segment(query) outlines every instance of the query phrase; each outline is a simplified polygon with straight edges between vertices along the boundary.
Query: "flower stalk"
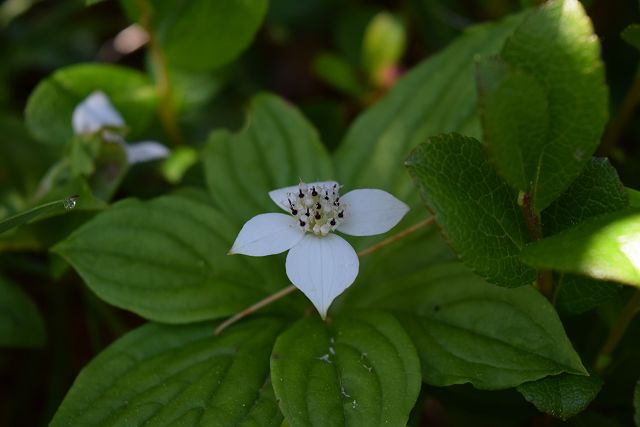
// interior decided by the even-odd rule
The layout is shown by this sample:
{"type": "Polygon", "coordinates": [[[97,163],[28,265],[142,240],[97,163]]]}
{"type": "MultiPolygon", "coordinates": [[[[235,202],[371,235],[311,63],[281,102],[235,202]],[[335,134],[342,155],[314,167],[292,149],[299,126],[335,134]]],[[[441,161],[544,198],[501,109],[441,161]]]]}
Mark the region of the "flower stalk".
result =
{"type": "Polygon", "coordinates": [[[154,28],[152,24],[152,7],[148,0],[138,0],[137,3],[140,14],[140,24],[146,31],[148,35],[149,45],[149,54],[156,73],[156,88],[159,100],[158,113],[164,129],[171,142],[175,145],[183,144],[184,140],[178,124],[176,112],[172,100],[172,90],[168,67],[165,55],[160,45],[154,28]]]}

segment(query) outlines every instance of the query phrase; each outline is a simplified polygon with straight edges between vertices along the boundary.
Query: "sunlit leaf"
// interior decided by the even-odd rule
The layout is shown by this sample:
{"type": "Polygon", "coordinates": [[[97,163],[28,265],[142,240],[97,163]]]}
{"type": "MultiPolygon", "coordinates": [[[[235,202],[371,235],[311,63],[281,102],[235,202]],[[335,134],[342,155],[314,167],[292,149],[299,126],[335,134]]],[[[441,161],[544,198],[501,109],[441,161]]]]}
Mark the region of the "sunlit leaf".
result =
{"type": "MultiPolygon", "coordinates": [[[[546,209],[542,212],[541,221],[544,235],[550,235],[569,228],[595,216],[624,209],[629,205],[628,195],[619,178],[617,172],[606,158],[592,158],[587,164],[581,173],[567,190],[546,209]]],[[[620,286],[614,283],[592,279],[588,277],[565,273],[560,276],[557,282],[555,300],[558,309],[567,313],[576,314],[592,309],[610,300],[618,294],[620,286]]]]}
{"type": "Polygon", "coordinates": [[[547,92],[544,86],[528,73],[510,64],[499,57],[490,57],[478,63],[476,73],[483,130],[483,141],[496,168],[508,183],[517,190],[527,191],[539,172],[538,164],[548,140],[550,123],[549,114],[549,102],[547,92]]]}
{"type": "Polygon", "coordinates": [[[479,75],[479,89],[484,115],[484,138],[496,167],[515,189],[530,193],[534,210],[539,213],[561,194],[579,174],[599,144],[608,115],[607,100],[608,96],[600,54],[600,47],[589,18],[578,0],[553,0],[530,12],[507,41],[500,53],[501,60],[481,63],[479,75]]]}
{"type": "Polygon", "coordinates": [[[565,231],[529,245],[522,250],[521,259],[526,263],[537,268],[551,269],[557,271],[583,274],[599,280],[611,280],[640,287],[640,209],[633,208],[619,212],[594,217],[565,231]]]}

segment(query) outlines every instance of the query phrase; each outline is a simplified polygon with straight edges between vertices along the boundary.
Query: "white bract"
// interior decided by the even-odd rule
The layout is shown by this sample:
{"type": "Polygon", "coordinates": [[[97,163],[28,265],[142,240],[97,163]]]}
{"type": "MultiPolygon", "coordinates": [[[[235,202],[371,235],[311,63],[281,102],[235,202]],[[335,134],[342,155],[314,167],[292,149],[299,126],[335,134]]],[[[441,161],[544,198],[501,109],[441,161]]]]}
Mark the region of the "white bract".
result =
{"type": "Polygon", "coordinates": [[[366,236],[384,233],[394,227],[409,210],[408,206],[387,192],[377,189],[357,189],[340,196],[340,187],[335,181],[306,183],[269,192],[270,199],[290,214],[270,213],[257,215],[244,224],[229,253],[253,256],[264,256],[280,253],[289,250],[286,261],[286,271],[290,281],[307,296],[324,319],[331,302],[354,282],[359,270],[358,256],[352,246],[342,238],[332,232],[336,231],[355,236],[366,236]]]}
{"type": "Polygon", "coordinates": [[[126,125],[121,115],[113,106],[106,94],[100,91],[95,91],[73,109],[72,124],[75,133],[81,135],[89,135],[99,133],[104,141],[121,144],[126,153],[128,163],[133,164],[167,157],[170,152],[165,146],[155,141],[145,141],[129,144],[124,140],[123,134],[126,125]]]}

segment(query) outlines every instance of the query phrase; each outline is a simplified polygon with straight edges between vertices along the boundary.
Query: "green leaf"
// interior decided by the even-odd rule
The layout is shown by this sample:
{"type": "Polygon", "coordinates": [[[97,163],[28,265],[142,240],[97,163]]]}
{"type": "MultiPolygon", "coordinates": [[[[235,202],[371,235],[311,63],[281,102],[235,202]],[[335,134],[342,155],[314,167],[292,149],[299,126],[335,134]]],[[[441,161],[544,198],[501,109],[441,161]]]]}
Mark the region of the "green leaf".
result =
{"type": "Polygon", "coordinates": [[[30,198],[35,192],[42,177],[55,157],[48,148],[41,145],[31,138],[22,120],[3,114],[0,118],[0,133],[4,142],[0,146],[0,204],[11,204],[15,199],[15,193],[19,193],[24,199],[30,198]]]}
{"type": "Polygon", "coordinates": [[[97,135],[86,136],[84,135],[74,135],[71,139],[68,146],[68,152],[69,170],[72,176],[89,176],[95,171],[95,160],[98,155],[101,146],[103,142],[101,137],[97,135]]]}
{"type": "Polygon", "coordinates": [[[558,310],[571,314],[579,314],[585,312],[611,300],[620,293],[621,287],[617,283],[594,280],[588,277],[569,274],[562,274],[557,283],[555,298],[555,305],[558,310]]]}
{"type": "Polygon", "coordinates": [[[42,143],[63,145],[73,137],[72,120],[73,109],[92,92],[98,90],[105,92],[115,107],[121,114],[131,131],[130,138],[142,137],[144,131],[154,114],[157,100],[154,87],[145,75],[135,70],[117,66],[101,64],[79,64],[60,69],[49,77],[39,83],[28,99],[25,113],[26,124],[31,133],[42,143]]]}
{"type": "MultiPolygon", "coordinates": [[[[605,84],[604,69],[600,56],[600,48],[591,23],[582,6],[578,0],[553,0],[530,12],[513,35],[508,38],[500,55],[506,62],[530,75],[545,89],[548,103],[548,133],[545,139],[534,139],[538,146],[523,148],[521,157],[522,175],[529,187],[521,189],[522,180],[511,181],[519,190],[530,191],[535,211],[540,212],[565,191],[571,183],[579,174],[599,144],[608,117],[608,92],[605,84]]],[[[514,169],[506,152],[494,157],[498,168],[508,177],[513,175],[514,169]]],[[[523,103],[528,104],[530,99],[523,97],[532,93],[527,90],[518,101],[513,93],[502,93],[502,103],[513,103],[513,109],[523,103]]],[[[543,98],[536,89],[533,107],[538,115],[544,111],[540,103],[543,98]]],[[[494,147],[495,152],[505,145],[503,141],[500,146],[494,147]]],[[[519,146],[527,142],[523,139],[519,146]]]]}
{"type": "Polygon", "coordinates": [[[44,345],[46,340],[44,323],[42,318],[35,305],[26,293],[23,292],[20,288],[0,276],[0,347],[40,347],[44,345]]]}
{"type": "MultiPolygon", "coordinates": [[[[49,182],[50,186],[42,186],[47,190],[42,196],[41,201],[52,201],[56,199],[63,198],[67,199],[69,194],[78,195],[74,211],[89,210],[102,210],[107,206],[105,202],[96,198],[92,191],[89,184],[85,178],[79,177],[75,177],[58,182],[49,182]]],[[[46,216],[54,216],[55,210],[46,216]]],[[[65,211],[59,210],[60,214],[65,211]]]]}
{"type": "Polygon", "coordinates": [[[357,78],[356,71],[347,60],[337,55],[327,52],[319,54],[314,60],[313,65],[313,70],[315,75],[326,84],[350,96],[355,97],[362,96],[365,92],[363,85],[357,78]]]}
{"type": "Polygon", "coordinates": [[[601,214],[618,211],[629,206],[629,196],[621,182],[617,172],[606,158],[591,158],[581,173],[568,189],[543,212],[541,218],[544,235],[555,234],[587,219],[601,214]]]}
{"type": "Polygon", "coordinates": [[[237,134],[232,135],[225,131],[217,131],[211,134],[208,144],[203,153],[206,182],[213,199],[222,211],[239,223],[243,223],[252,216],[268,211],[276,211],[280,209],[269,198],[268,191],[297,184],[301,180],[306,182],[336,179],[332,172],[331,161],[316,131],[296,109],[276,96],[265,94],[255,96],[251,104],[245,128],[237,134]]]}
{"type": "Polygon", "coordinates": [[[74,195],[64,199],[54,201],[40,205],[29,210],[0,221],[0,234],[1,234],[13,228],[28,222],[40,216],[52,213],[67,211],[75,207],[78,196],[74,195]]]}
{"type": "MultiPolygon", "coordinates": [[[[584,221],[589,218],[609,212],[614,212],[628,207],[628,196],[615,170],[606,158],[592,158],[587,164],[579,176],[564,193],[542,212],[541,219],[544,235],[554,234],[569,228],[584,221]]],[[[559,280],[555,296],[555,301],[558,309],[568,313],[575,314],[581,313],[596,307],[616,296],[621,287],[614,283],[594,280],[587,277],[568,274],[562,274],[559,280]]]]}
{"type": "Polygon", "coordinates": [[[576,415],[584,410],[597,395],[602,387],[603,383],[602,379],[596,376],[579,376],[567,374],[563,374],[555,376],[547,377],[536,381],[524,383],[516,388],[523,396],[528,401],[535,405],[537,409],[551,415],[564,421],[576,415]]]}
{"type": "MultiPolygon", "coordinates": [[[[376,307],[370,304],[387,296],[391,290],[395,289],[396,283],[409,275],[424,269],[426,263],[434,264],[456,260],[456,256],[444,241],[436,227],[433,225],[420,231],[415,232],[390,245],[383,247],[371,254],[360,259],[360,266],[357,279],[332,305],[333,312],[337,314],[341,310],[351,310],[355,307],[364,308],[376,307]]],[[[408,304],[413,303],[413,296],[406,294],[408,304]]]]}
{"type": "Polygon", "coordinates": [[[501,288],[488,284],[458,263],[432,265],[396,281],[386,294],[378,292],[376,297],[362,303],[369,306],[394,311],[414,342],[421,360],[423,381],[436,386],[469,383],[480,389],[500,389],[513,387],[522,383],[565,372],[580,375],[588,374],[566,335],[561,322],[553,307],[540,293],[530,286],[513,289],[501,288]]]}
{"type": "Polygon", "coordinates": [[[198,162],[199,153],[196,149],[190,146],[181,146],[172,150],[169,156],[163,161],[161,166],[163,177],[169,182],[173,184],[179,184],[182,179],[190,168],[198,162]]]}
{"type": "Polygon", "coordinates": [[[632,24],[625,28],[621,34],[621,37],[628,43],[640,51],[640,24],[632,24]]]}
{"type": "Polygon", "coordinates": [[[496,23],[486,24],[471,28],[439,54],[433,56],[417,66],[396,83],[386,97],[359,117],[349,130],[335,156],[341,183],[354,188],[367,187],[380,188],[391,192],[402,200],[407,200],[415,191],[410,181],[401,167],[408,151],[428,137],[439,133],[457,131],[474,136],[479,136],[479,126],[477,116],[477,102],[474,78],[474,60],[477,55],[498,53],[504,42],[521,20],[523,15],[516,15],[496,23]]]}
{"type": "Polygon", "coordinates": [[[321,426],[405,426],[420,389],[420,366],[412,344],[405,332],[393,316],[380,312],[358,312],[349,316],[337,317],[327,324],[321,321],[317,316],[301,320],[279,337],[273,350],[271,368],[274,389],[285,417],[291,427],[316,425],[321,426]]]}
{"type": "Polygon", "coordinates": [[[635,190],[630,188],[625,188],[626,191],[629,199],[629,205],[632,207],[640,208],[640,191],[635,190]]]}
{"type": "Polygon", "coordinates": [[[619,212],[597,216],[567,230],[529,245],[522,250],[521,259],[526,263],[537,268],[582,274],[601,280],[611,280],[640,287],[640,209],[633,208],[619,212]]]}
{"type": "Polygon", "coordinates": [[[432,137],[425,143],[413,150],[406,164],[427,206],[435,215],[444,235],[463,261],[488,281],[501,286],[514,287],[532,283],[535,279],[535,271],[522,264],[517,256],[527,240],[527,232],[517,201],[517,195],[496,173],[489,164],[480,143],[475,139],[455,134],[432,137]]]}
{"type": "MultiPolygon", "coordinates": [[[[157,33],[158,40],[170,66],[195,71],[212,70],[233,61],[249,46],[262,22],[268,6],[268,0],[192,0],[188,1],[158,0],[153,2],[149,10],[142,10],[142,15],[147,15],[152,19],[151,26],[157,33]]],[[[132,0],[120,0],[132,21],[142,21],[139,5],[145,3],[132,0]]]]}
{"type": "Polygon", "coordinates": [[[547,141],[549,130],[549,103],[545,88],[532,76],[494,56],[478,63],[476,75],[477,80],[483,130],[483,141],[486,145],[491,158],[500,173],[513,188],[527,192],[531,183],[535,183],[540,172],[541,152],[547,141]]]}
{"type": "Polygon", "coordinates": [[[51,422],[50,426],[148,426],[152,425],[209,426],[280,426],[282,417],[277,408],[269,378],[269,356],[275,338],[282,327],[281,323],[272,319],[262,318],[236,326],[217,338],[212,335],[213,325],[209,323],[178,326],[147,324],[125,335],[92,360],[80,373],[51,422]]]}
{"type": "Polygon", "coordinates": [[[82,226],[53,249],[73,266],[91,289],[102,299],[116,306],[130,310],[148,319],[171,323],[182,323],[214,318],[234,313],[259,300],[288,283],[276,258],[254,258],[226,255],[234,240],[237,230],[224,216],[206,204],[184,197],[166,196],[146,202],[131,199],[120,202],[82,226]]]}

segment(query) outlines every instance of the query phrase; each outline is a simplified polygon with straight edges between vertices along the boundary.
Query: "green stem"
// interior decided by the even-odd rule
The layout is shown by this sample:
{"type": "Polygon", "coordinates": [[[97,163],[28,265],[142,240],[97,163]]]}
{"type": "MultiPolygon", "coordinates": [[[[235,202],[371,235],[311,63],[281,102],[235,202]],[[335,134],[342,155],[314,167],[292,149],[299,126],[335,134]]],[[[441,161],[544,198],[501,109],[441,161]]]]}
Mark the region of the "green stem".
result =
{"type": "Polygon", "coordinates": [[[154,28],[152,24],[152,16],[153,10],[152,6],[148,0],[138,0],[137,2],[140,13],[140,23],[147,32],[149,37],[149,52],[156,74],[156,85],[159,101],[158,111],[161,122],[169,138],[174,145],[178,145],[182,144],[184,140],[178,124],[177,115],[172,100],[172,90],[168,67],[165,55],[160,45],[154,28]]]}
{"type": "Polygon", "coordinates": [[[611,361],[611,355],[620,341],[633,318],[640,309],[640,290],[637,289],[621,313],[616,322],[613,326],[606,340],[596,358],[595,367],[596,372],[600,374],[608,367],[611,361]]]}
{"type": "Polygon", "coordinates": [[[631,118],[634,111],[640,102],[640,67],[637,68],[633,82],[624,99],[616,117],[610,123],[606,131],[601,144],[598,150],[598,154],[603,155],[609,155],[618,143],[623,132],[631,118]]]}

